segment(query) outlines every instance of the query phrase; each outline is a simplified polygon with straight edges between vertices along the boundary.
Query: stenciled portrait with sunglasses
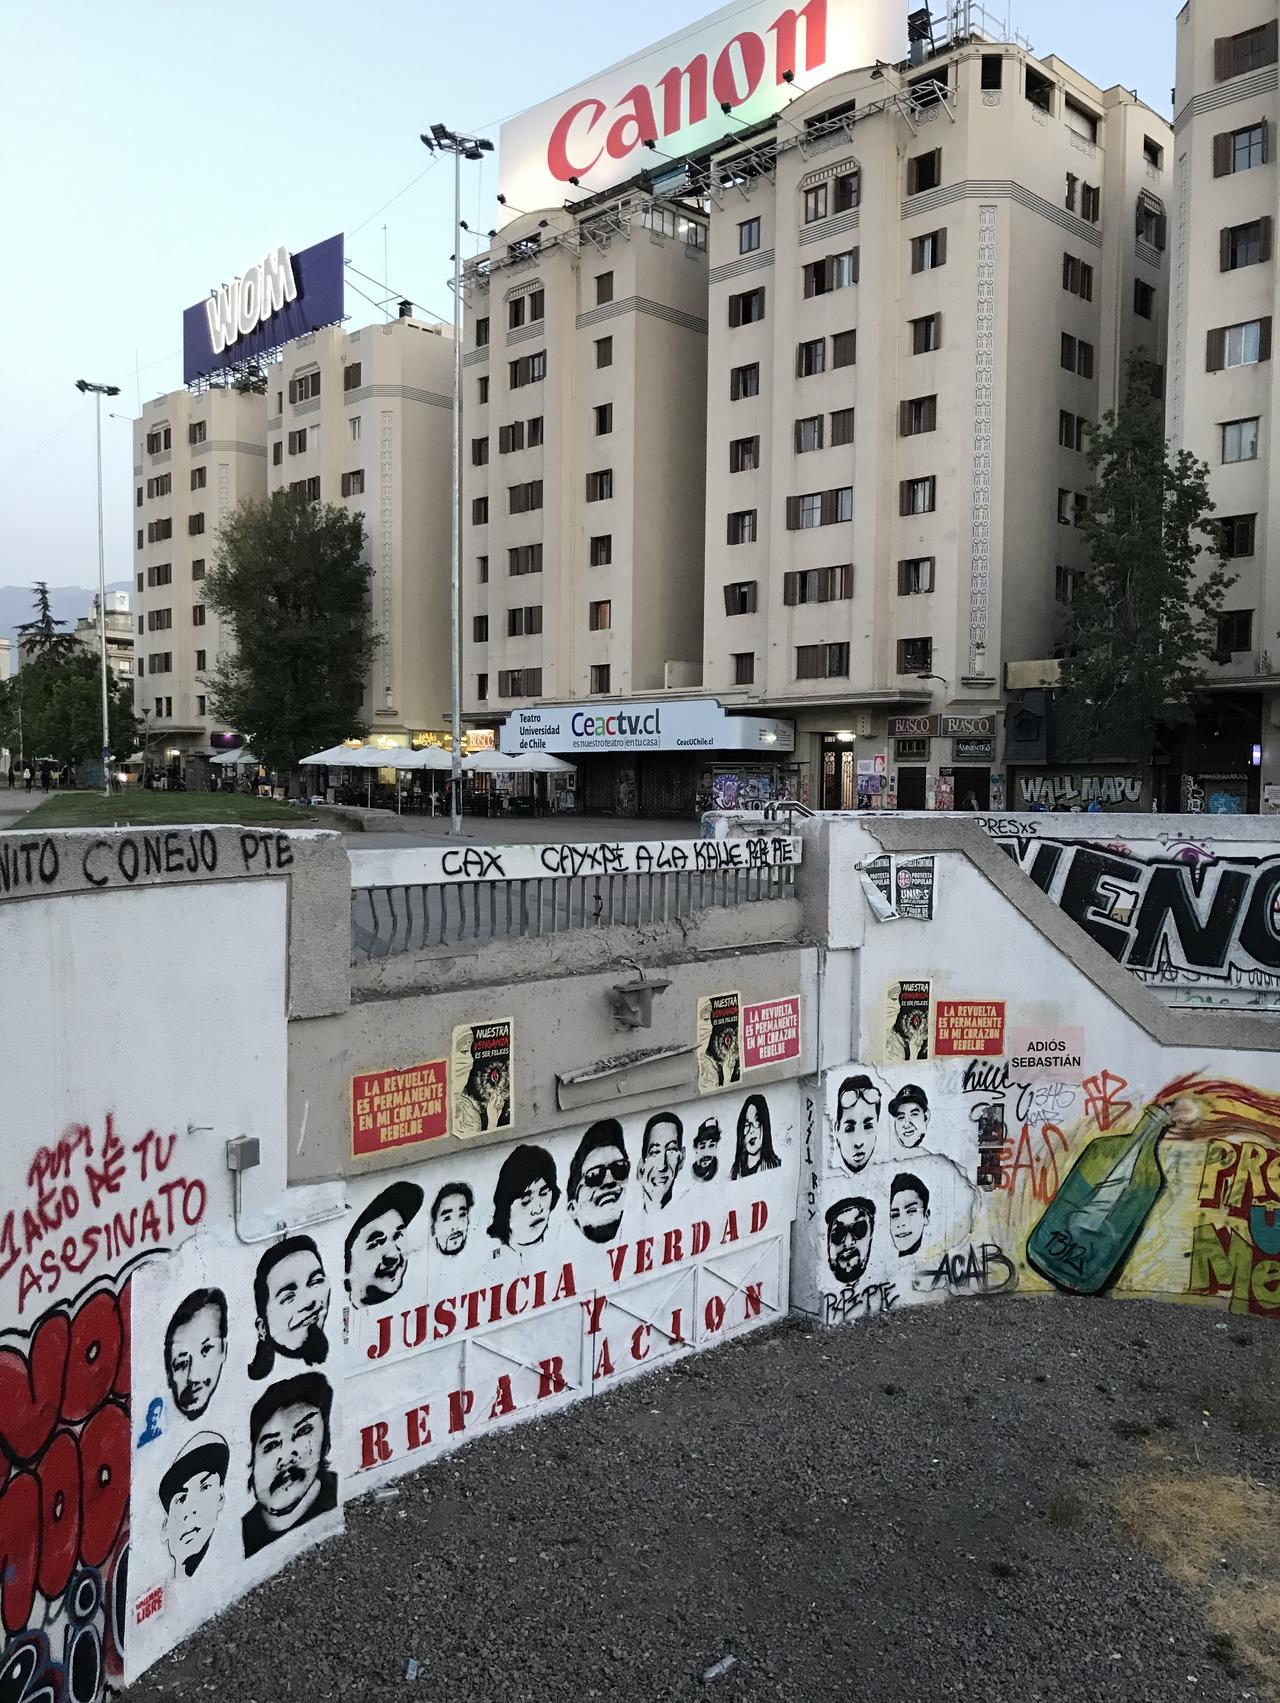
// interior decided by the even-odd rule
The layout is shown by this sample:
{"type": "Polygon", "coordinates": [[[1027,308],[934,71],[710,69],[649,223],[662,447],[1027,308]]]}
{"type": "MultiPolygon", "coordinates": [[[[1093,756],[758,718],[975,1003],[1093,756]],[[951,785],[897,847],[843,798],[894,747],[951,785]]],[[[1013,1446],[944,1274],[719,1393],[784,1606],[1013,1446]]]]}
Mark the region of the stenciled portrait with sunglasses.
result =
{"type": "Polygon", "coordinates": [[[586,1238],[596,1244],[610,1243],[617,1237],[624,1213],[626,1190],[631,1171],[620,1121],[605,1118],[593,1124],[586,1130],[570,1162],[566,1188],[569,1215],[586,1238]]]}

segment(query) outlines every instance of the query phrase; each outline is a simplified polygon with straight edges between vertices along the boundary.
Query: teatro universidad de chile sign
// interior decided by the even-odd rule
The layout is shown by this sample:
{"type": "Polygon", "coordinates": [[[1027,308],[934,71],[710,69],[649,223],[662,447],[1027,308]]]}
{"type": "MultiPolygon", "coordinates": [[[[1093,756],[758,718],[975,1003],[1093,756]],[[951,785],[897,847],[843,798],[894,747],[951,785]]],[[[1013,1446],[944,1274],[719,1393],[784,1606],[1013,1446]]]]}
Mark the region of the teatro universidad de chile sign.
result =
{"type": "Polygon", "coordinates": [[[298,252],[280,243],[183,314],[184,383],[190,385],[217,372],[236,368],[255,358],[263,358],[293,339],[344,319],[344,237],[341,233],[298,252]]]}

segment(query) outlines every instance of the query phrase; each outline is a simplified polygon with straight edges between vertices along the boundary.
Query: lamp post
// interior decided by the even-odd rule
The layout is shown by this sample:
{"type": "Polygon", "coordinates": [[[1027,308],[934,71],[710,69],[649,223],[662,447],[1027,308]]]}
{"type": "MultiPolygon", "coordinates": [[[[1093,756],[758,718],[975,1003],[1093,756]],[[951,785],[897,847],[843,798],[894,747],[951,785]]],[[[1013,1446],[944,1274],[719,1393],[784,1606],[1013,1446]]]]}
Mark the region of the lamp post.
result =
{"type": "Polygon", "coordinates": [[[95,397],[99,590],[98,604],[101,678],[102,762],[104,795],[109,798],[111,792],[110,769],[108,660],[106,639],[105,570],[101,436],[101,399],[103,395],[113,397],[120,394],[120,387],[78,379],[75,387],[83,394],[92,393],[95,397]]]}
{"type": "Polygon", "coordinates": [[[461,266],[461,160],[478,161],[494,147],[490,140],[457,134],[438,122],[419,138],[430,152],[451,153],[455,161],[454,183],[453,380],[451,519],[451,739],[452,745],[451,834],[461,834],[462,744],[461,715],[461,266]]]}

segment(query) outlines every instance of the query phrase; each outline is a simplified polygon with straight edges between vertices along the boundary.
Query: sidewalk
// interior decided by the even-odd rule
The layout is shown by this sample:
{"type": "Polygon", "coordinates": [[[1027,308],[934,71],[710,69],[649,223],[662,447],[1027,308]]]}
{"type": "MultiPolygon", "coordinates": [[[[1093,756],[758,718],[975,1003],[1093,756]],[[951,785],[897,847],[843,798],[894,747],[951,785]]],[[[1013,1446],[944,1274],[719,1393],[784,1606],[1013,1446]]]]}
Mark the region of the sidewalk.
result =
{"type": "Polygon", "coordinates": [[[28,795],[20,785],[16,790],[3,785],[0,789],[0,831],[11,829],[18,825],[23,817],[43,801],[44,795],[36,788],[28,795]]]}

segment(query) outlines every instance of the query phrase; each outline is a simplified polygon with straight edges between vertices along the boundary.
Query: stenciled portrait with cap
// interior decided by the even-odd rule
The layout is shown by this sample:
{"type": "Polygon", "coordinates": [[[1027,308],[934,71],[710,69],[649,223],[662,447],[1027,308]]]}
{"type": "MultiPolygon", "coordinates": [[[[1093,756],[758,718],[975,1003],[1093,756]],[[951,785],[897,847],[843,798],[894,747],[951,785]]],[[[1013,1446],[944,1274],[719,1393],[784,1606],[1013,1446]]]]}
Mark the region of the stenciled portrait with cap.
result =
{"type": "Polygon", "coordinates": [[[175,1578],[188,1577],[196,1572],[208,1551],[224,1502],[230,1454],[226,1439],[208,1430],[194,1436],[177,1454],[159,1481],[159,1499],[164,1512],[162,1531],[164,1544],[173,1562],[175,1578]]]}
{"type": "Polygon", "coordinates": [[[893,1123],[895,1137],[899,1145],[906,1149],[918,1149],[928,1132],[930,1111],[927,1095],[922,1087],[914,1083],[906,1083],[890,1098],[888,1111],[893,1123]]]}
{"type": "Polygon", "coordinates": [[[353,1308],[371,1308],[389,1302],[401,1289],[409,1265],[405,1244],[406,1232],[424,1205],[424,1190],[408,1180],[397,1180],[374,1196],[356,1217],[344,1240],[345,1285],[353,1308]]]}

